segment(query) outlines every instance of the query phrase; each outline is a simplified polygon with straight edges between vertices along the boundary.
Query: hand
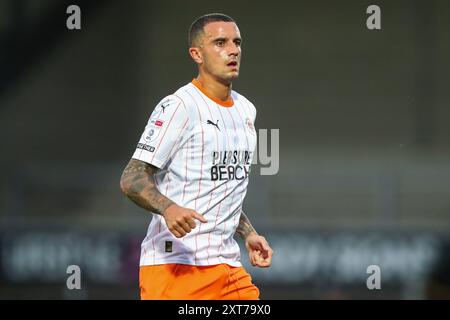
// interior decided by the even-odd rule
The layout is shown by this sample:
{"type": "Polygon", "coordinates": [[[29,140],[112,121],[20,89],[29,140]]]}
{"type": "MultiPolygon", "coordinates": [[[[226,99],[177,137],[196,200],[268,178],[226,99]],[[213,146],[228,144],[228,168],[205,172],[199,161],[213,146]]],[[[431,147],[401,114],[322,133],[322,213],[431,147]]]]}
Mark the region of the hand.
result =
{"type": "Polygon", "coordinates": [[[175,204],[171,204],[163,213],[163,216],[166,222],[169,231],[173,234],[178,238],[180,238],[191,232],[196,226],[194,219],[200,220],[203,224],[207,222],[205,218],[194,210],[182,207],[175,204]]]}
{"type": "Polygon", "coordinates": [[[272,258],[273,254],[273,251],[268,244],[268,243],[264,237],[259,235],[255,231],[245,238],[245,244],[247,249],[249,253],[249,259],[252,265],[252,266],[265,267],[270,267],[272,258]]]}

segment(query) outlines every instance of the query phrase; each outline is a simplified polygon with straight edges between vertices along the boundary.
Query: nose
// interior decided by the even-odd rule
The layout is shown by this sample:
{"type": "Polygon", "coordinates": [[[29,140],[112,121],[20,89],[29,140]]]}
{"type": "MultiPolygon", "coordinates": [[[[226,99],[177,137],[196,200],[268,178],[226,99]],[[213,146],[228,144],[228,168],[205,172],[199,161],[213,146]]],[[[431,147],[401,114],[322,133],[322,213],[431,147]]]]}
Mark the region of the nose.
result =
{"type": "Polygon", "coordinates": [[[239,55],[240,51],[240,47],[233,42],[231,42],[230,46],[229,44],[228,52],[229,56],[233,56],[237,57],[239,55]]]}

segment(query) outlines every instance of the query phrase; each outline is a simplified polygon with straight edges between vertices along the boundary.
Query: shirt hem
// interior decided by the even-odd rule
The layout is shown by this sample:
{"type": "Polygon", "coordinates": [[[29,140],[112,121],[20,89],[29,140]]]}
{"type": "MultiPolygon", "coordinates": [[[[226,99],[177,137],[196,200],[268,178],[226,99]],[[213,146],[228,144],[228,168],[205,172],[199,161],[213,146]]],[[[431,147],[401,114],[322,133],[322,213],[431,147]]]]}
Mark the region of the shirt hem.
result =
{"type": "Polygon", "coordinates": [[[174,260],[158,261],[158,260],[153,263],[144,262],[140,263],[140,267],[145,266],[159,265],[172,264],[181,264],[195,266],[211,266],[223,264],[227,264],[233,267],[242,267],[242,263],[239,261],[223,261],[215,263],[193,263],[192,261],[186,260],[174,260]]]}

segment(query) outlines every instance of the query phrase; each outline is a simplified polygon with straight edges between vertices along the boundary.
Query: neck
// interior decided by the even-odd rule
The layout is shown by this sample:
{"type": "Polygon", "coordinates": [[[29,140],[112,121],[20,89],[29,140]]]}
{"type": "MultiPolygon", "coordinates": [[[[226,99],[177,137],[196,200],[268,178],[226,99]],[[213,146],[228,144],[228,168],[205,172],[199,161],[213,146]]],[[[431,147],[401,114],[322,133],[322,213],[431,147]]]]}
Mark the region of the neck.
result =
{"type": "Polygon", "coordinates": [[[196,78],[201,85],[208,93],[217,98],[223,101],[226,101],[230,99],[232,84],[228,83],[221,82],[209,75],[201,73],[196,78]]]}

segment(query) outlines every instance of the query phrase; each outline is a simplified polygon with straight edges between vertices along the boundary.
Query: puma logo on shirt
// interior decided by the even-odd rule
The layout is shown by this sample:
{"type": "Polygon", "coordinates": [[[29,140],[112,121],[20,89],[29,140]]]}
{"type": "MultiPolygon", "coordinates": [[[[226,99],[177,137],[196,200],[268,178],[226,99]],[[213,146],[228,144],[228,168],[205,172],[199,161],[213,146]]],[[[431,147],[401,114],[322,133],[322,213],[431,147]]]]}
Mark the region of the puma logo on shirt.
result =
{"type": "Polygon", "coordinates": [[[218,121],[219,121],[218,119],[216,123],[214,123],[210,120],[207,120],[207,124],[210,124],[216,127],[217,127],[217,128],[220,132],[220,129],[218,125],[218,121]]]}

